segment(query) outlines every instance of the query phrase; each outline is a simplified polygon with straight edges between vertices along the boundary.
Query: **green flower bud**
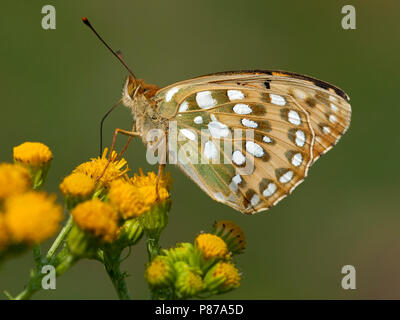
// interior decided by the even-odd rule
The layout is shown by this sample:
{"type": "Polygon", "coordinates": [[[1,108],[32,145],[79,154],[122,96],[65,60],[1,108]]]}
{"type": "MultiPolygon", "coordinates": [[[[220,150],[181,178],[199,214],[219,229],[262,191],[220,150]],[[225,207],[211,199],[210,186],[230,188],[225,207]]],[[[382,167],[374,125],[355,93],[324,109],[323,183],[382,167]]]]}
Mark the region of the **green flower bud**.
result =
{"type": "Polygon", "coordinates": [[[238,254],[243,252],[246,246],[246,241],[244,233],[242,229],[236,224],[234,222],[225,220],[226,221],[219,221],[214,224],[213,233],[223,239],[228,246],[228,250],[234,254],[238,254]]]}
{"type": "Polygon", "coordinates": [[[241,277],[237,268],[230,262],[220,261],[213,266],[207,273],[204,278],[204,284],[206,290],[213,294],[217,294],[226,292],[238,287],[240,284],[241,277]]]}
{"type": "Polygon", "coordinates": [[[149,284],[151,288],[165,288],[172,284],[174,280],[175,276],[174,268],[172,266],[168,258],[164,256],[157,256],[147,267],[145,273],[145,278],[149,284]]]}
{"type": "Polygon", "coordinates": [[[119,236],[117,241],[118,245],[119,245],[123,248],[137,244],[139,242],[143,235],[143,229],[139,223],[137,219],[128,219],[130,220],[126,220],[120,228],[119,232],[119,236]]]}
{"type": "Polygon", "coordinates": [[[99,247],[100,243],[99,239],[93,235],[80,229],[75,223],[68,234],[67,245],[70,252],[75,256],[81,258],[87,258],[91,259],[96,257],[96,253],[99,247]]]}
{"type": "Polygon", "coordinates": [[[159,239],[161,233],[166,226],[168,222],[168,213],[170,209],[171,205],[171,200],[167,199],[159,203],[152,206],[150,210],[139,217],[139,220],[147,236],[154,239],[159,239]]]}
{"type": "Polygon", "coordinates": [[[162,250],[162,253],[170,259],[171,263],[174,263],[178,261],[182,261],[189,263],[192,259],[192,257],[194,253],[194,248],[193,244],[189,243],[178,243],[176,247],[175,248],[165,249],[162,250]]]}
{"type": "Polygon", "coordinates": [[[175,293],[178,298],[183,299],[193,297],[201,293],[203,289],[203,282],[201,277],[197,271],[192,268],[184,262],[180,261],[173,264],[177,274],[175,284],[175,293]]]}

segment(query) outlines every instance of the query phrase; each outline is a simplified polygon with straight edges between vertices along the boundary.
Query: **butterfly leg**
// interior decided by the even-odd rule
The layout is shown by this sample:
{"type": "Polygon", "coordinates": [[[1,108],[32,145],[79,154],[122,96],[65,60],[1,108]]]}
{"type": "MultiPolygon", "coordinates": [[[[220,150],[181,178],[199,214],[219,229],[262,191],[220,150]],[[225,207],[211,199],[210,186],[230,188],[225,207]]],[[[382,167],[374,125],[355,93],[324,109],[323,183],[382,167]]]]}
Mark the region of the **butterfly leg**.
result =
{"type": "Polygon", "coordinates": [[[113,137],[112,144],[110,149],[109,158],[107,163],[102,173],[96,178],[96,182],[99,181],[106,171],[110,163],[115,160],[119,158],[126,150],[129,144],[133,137],[141,136],[140,135],[140,133],[133,131],[134,130],[134,126],[133,125],[132,130],[132,131],[124,130],[119,128],[115,129],[113,137]],[[113,159],[112,154],[114,150],[117,136],[120,133],[128,136],[128,140],[124,148],[121,153],[117,154],[113,159]]]}
{"type": "Polygon", "coordinates": [[[167,155],[168,138],[168,134],[167,130],[164,134],[165,139],[166,139],[164,152],[163,156],[159,161],[158,171],[156,183],[156,191],[157,201],[160,201],[159,190],[159,183],[162,178],[163,174],[164,176],[165,165],[166,167],[167,155]]]}
{"type": "Polygon", "coordinates": [[[159,193],[159,183],[162,178],[163,174],[164,176],[165,164],[161,163],[160,163],[158,167],[158,171],[156,183],[156,192],[157,200],[159,203],[161,199],[159,193]]]}
{"type": "MultiPolygon", "coordinates": [[[[132,128],[130,131],[128,131],[120,129],[117,128],[116,131],[119,130],[119,132],[123,134],[128,135],[128,140],[125,145],[121,152],[117,155],[115,159],[118,159],[124,154],[128,147],[133,137],[135,136],[140,136],[140,134],[138,134],[136,135],[135,128],[135,123],[133,123],[132,128]],[[135,133],[135,135],[132,135],[132,133],[135,133]]],[[[119,133],[114,133],[113,141],[112,143],[110,157],[111,159],[111,155],[113,149],[114,150],[116,138],[116,134],[118,134],[119,133]]]]}

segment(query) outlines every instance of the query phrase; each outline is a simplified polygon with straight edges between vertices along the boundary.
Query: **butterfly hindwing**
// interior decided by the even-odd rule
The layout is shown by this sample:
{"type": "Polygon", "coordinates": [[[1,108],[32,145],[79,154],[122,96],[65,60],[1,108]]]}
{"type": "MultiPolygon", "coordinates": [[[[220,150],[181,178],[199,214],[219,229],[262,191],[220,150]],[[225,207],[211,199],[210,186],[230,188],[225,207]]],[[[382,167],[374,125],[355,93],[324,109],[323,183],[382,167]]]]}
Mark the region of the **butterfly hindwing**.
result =
{"type": "Polygon", "coordinates": [[[338,89],[304,76],[297,77],[279,72],[264,71],[266,72],[246,72],[215,74],[184,81],[160,90],[156,96],[160,116],[177,122],[178,142],[173,151],[181,154],[178,158],[178,165],[212,198],[245,213],[253,213],[267,209],[289,194],[306,176],[309,167],[313,161],[337,142],[349,125],[351,111],[344,93],[338,89]]]}

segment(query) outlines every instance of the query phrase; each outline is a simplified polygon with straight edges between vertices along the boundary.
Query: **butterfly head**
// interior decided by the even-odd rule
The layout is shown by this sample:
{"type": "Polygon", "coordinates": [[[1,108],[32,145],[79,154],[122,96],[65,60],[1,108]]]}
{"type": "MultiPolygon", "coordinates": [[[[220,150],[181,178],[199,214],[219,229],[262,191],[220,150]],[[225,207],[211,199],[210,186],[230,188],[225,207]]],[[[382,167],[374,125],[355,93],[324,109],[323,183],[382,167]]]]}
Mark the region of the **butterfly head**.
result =
{"type": "Polygon", "coordinates": [[[141,79],[135,79],[129,75],[126,80],[123,88],[122,99],[123,104],[128,107],[132,107],[136,99],[143,99],[141,98],[149,99],[153,97],[159,88],[155,85],[147,84],[141,79]]]}

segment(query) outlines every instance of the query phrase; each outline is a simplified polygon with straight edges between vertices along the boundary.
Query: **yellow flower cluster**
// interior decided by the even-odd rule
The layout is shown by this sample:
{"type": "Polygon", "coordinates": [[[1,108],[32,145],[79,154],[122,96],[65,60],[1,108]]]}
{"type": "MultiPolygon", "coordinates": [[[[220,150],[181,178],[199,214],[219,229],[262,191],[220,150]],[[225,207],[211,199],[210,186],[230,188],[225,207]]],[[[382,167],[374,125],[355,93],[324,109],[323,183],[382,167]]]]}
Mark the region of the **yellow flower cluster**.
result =
{"type": "Polygon", "coordinates": [[[98,184],[103,187],[108,187],[110,182],[120,178],[126,174],[129,169],[126,165],[127,163],[125,159],[117,160],[116,159],[117,154],[114,150],[111,155],[111,162],[107,157],[108,150],[109,149],[105,148],[102,156],[97,158],[93,158],[89,161],[81,164],[72,172],[75,173],[81,173],[86,175],[92,179],[99,179],[98,184]]]}
{"type": "Polygon", "coordinates": [[[32,182],[36,177],[35,172],[39,172],[46,166],[47,170],[52,159],[52,154],[49,148],[45,144],[34,142],[26,142],[13,148],[13,157],[16,164],[2,163],[0,166],[0,250],[4,250],[9,246],[17,245],[28,246],[42,242],[52,236],[57,230],[62,219],[62,208],[55,203],[55,196],[50,196],[43,192],[36,192],[32,190],[32,182]]]}
{"type": "Polygon", "coordinates": [[[92,234],[99,238],[105,242],[110,242],[115,240],[118,234],[118,224],[119,218],[118,214],[110,204],[101,201],[97,199],[92,199],[78,204],[71,212],[75,222],[79,227],[79,228],[92,234]]]}
{"type": "MultiPolygon", "coordinates": [[[[236,288],[240,285],[241,277],[239,272],[234,263],[232,258],[235,253],[240,253],[239,251],[229,252],[229,247],[223,238],[214,233],[201,233],[195,239],[194,244],[190,243],[179,243],[176,247],[168,249],[162,249],[160,254],[148,265],[145,273],[145,277],[151,288],[155,287],[166,292],[173,292],[173,296],[179,299],[188,298],[209,296],[211,294],[219,294],[227,292],[236,288]]],[[[221,221],[214,224],[214,229],[219,233],[225,235],[233,236],[232,239],[228,237],[233,246],[237,235],[244,236],[239,226],[230,221],[221,221]],[[234,231],[230,231],[233,227],[234,231]]]]}
{"type": "Polygon", "coordinates": [[[224,259],[228,254],[228,248],[225,242],[219,237],[213,234],[207,233],[201,233],[196,238],[195,243],[197,247],[203,255],[205,259],[215,258],[220,259],[224,259]]]}
{"type": "Polygon", "coordinates": [[[64,196],[80,197],[84,198],[90,195],[94,192],[95,188],[95,183],[93,179],[86,175],[80,172],[76,172],[71,174],[65,178],[60,185],[60,189],[64,196]]]}
{"type": "Polygon", "coordinates": [[[128,167],[125,159],[121,159],[117,160],[117,153],[113,151],[111,155],[111,160],[107,157],[108,149],[106,148],[101,157],[94,158],[77,166],[70,175],[65,178],[59,186],[61,191],[65,197],[69,208],[78,207],[73,210],[72,215],[76,224],[83,230],[93,234],[105,241],[115,240],[115,230],[120,218],[124,220],[135,218],[150,210],[152,206],[158,202],[169,198],[169,194],[168,189],[170,185],[170,181],[169,176],[163,176],[158,182],[156,173],[151,172],[146,175],[140,170],[140,175],[135,174],[131,179],[127,175],[128,167]],[[100,204],[101,201],[91,202],[81,202],[92,196],[107,202],[103,205],[100,204]],[[118,220],[114,214],[110,214],[111,207],[118,212],[118,220]],[[107,210],[103,214],[102,210],[107,210]]]}
{"type": "Polygon", "coordinates": [[[25,142],[18,146],[14,147],[13,151],[13,155],[14,161],[19,162],[26,165],[37,166],[41,166],[51,161],[53,157],[52,153],[48,146],[41,143],[35,142],[25,142]]]}
{"type": "Polygon", "coordinates": [[[4,199],[10,196],[23,193],[30,189],[31,183],[29,172],[27,169],[19,165],[6,163],[0,163],[0,200],[4,199]]]}
{"type": "Polygon", "coordinates": [[[162,201],[169,198],[169,194],[168,190],[170,181],[169,176],[161,177],[158,183],[158,195],[157,192],[157,176],[154,172],[150,172],[145,176],[141,170],[139,175],[135,174],[134,177],[126,180],[119,180],[115,181],[111,184],[108,196],[110,201],[119,211],[124,219],[137,217],[150,210],[150,208],[158,201],[156,200],[162,201]]]}
{"type": "Polygon", "coordinates": [[[17,243],[34,244],[42,242],[54,234],[57,230],[62,219],[62,209],[60,205],[55,204],[55,196],[49,196],[43,192],[28,191],[22,194],[12,196],[6,199],[4,203],[3,226],[7,229],[13,243],[17,243]]]}

